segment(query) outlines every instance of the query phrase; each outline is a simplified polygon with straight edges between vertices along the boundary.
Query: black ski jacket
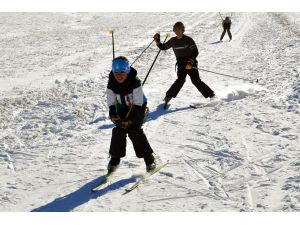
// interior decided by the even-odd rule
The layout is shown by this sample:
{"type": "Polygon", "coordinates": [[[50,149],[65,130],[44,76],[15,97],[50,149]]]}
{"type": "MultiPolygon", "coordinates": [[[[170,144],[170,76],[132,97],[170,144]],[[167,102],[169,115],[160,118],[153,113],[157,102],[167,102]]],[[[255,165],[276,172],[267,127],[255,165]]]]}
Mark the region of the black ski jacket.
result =
{"type": "Polygon", "coordinates": [[[137,76],[137,71],[131,67],[130,72],[126,79],[122,84],[118,83],[114,76],[112,70],[109,75],[109,79],[107,87],[107,102],[109,109],[109,113],[110,117],[113,116],[119,115],[122,119],[126,119],[132,121],[133,123],[143,120],[145,107],[147,103],[146,97],[144,95],[140,79],[137,76]],[[128,118],[126,117],[130,109],[131,111],[128,118]]]}
{"type": "Polygon", "coordinates": [[[191,37],[184,35],[183,36],[183,37],[179,39],[176,37],[172,37],[170,40],[163,44],[160,42],[157,43],[157,46],[162,50],[167,50],[171,48],[172,47],[176,57],[177,61],[179,64],[183,63],[187,63],[189,60],[196,61],[196,57],[197,57],[199,53],[196,45],[194,41],[191,37]]]}
{"type": "Polygon", "coordinates": [[[223,28],[226,29],[230,29],[231,28],[231,24],[232,24],[231,20],[223,20],[223,24],[222,22],[223,26],[223,28]]]}

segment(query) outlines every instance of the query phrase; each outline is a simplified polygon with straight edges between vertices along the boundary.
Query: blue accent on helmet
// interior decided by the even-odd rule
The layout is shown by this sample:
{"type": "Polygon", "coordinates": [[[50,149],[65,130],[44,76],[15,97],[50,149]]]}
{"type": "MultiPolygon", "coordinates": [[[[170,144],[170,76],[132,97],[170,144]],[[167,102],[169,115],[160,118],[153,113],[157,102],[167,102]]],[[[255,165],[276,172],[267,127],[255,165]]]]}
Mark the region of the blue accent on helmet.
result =
{"type": "Polygon", "coordinates": [[[121,59],[117,59],[113,60],[112,65],[112,71],[115,73],[120,72],[124,72],[129,73],[130,71],[130,67],[129,62],[125,59],[119,58],[121,59]]]}

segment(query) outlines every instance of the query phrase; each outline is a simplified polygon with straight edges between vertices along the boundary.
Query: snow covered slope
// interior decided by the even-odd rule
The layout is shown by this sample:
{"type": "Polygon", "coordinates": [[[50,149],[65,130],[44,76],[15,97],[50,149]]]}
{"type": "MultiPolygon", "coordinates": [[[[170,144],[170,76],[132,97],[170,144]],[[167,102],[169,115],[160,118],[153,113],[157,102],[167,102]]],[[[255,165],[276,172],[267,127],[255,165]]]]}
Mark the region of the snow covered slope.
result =
{"type": "MultiPolygon", "coordinates": [[[[221,33],[220,19],[218,13],[103,13],[0,13],[0,43],[1,49],[0,66],[0,211],[300,211],[300,107],[300,78],[299,73],[300,47],[299,13],[233,13],[233,39],[230,43],[227,36],[223,43],[217,43],[221,33]],[[172,100],[170,108],[164,112],[161,103],[166,91],[176,78],[174,68],[175,58],[172,51],[162,52],[144,87],[149,102],[150,112],[148,121],[143,127],[159,161],[170,160],[170,164],[138,188],[127,195],[123,195],[125,187],[130,186],[145,169],[144,161],[135,157],[130,141],[128,141],[127,156],[123,159],[121,168],[106,187],[93,195],[89,191],[101,178],[106,171],[112,124],[108,119],[105,92],[111,61],[111,38],[108,33],[108,28],[115,28],[116,55],[125,55],[132,61],[152,40],[153,34],[160,31],[162,35],[171,31],[173,23],[181,20],[186,26],[186,33],[195,39],[200,53],[198,59],[201,68],[254,80],[259,79],[259,84],[246,82],[205,72],[200,73],[202,79],[215,90],[220,100],[217,105],[191,109],[189,103],[206,101],[191,83],[189,78],[177,98],[172,100]]],[[[143,80],[158,49],[153,45],[134,66],[143,80]]]]}

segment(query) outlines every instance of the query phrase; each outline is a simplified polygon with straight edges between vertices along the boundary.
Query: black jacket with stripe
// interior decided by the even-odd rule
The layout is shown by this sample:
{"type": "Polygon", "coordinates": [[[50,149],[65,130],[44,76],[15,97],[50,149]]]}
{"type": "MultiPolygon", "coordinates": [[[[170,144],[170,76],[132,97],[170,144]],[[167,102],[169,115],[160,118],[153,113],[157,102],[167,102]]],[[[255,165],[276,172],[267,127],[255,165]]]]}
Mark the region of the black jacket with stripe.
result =
{"type": "Polygon", "coordinates": [[[184,35],[179,39],[176,37],[172,37],[170,40],[163,44],[160,42],[157,43],[157,46],[162,50],[167,50],[171,48],[171,46],[173,50],[177,60],[178,64],[183,64],[185,65],[190,59],[192,62],[196,62],[196,57],[197,57],[199,53],[196,45],[194,41],[191,37],[184,35]]]}

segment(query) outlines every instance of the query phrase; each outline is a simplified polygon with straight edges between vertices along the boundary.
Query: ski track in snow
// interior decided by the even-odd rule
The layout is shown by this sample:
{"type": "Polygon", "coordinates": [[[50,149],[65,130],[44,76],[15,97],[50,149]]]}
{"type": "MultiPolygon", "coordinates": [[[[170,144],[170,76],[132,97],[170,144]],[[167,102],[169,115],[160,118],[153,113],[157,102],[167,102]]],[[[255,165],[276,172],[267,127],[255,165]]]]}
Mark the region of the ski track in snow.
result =
{"type": "MultiPolygon", "coordinates": [[[[299,136],[300,131],[299,106],[300,101],[299,50],[299,13],[234,13],[232,29],[233,39],[230,43],[227,35],[222,43],[217,42],[222,31],[219,15],[214,13],[0,13],[1,24],[0,45],[3,50],[0,59],[0,166],[1,172],[0,211],[300,211],[299,173],[300,169],[299,136]],[[111,38],[107,32],[109,28],[115,28],[116,55],[126,55],[131,62],[149,44],[154,33],[160,31],[162,36],[171,31],[173,24],[181,20],[186,26],[186,34],[194,38],[199,50],[198,67],[205,69],[259,81],[251,83],[200,71],[201,79],[215,90],[219,99],[218,104],[209,105],[188,79],[176,99],[172,99],[170,108],[165,112],[161,103],[166,91],[177,77],[174,70],[175,58],[172,50],[161,53],[144,87],[150,110],[149,117],[144,126],[145,132],[160,163],[170,159],[170,164],[131,193],[123,196],[124,188],[133,183],[137,177],[145,172],[144,161],[136,158],[130,140],[120,169],[106,186],[97,193],[91,194],[90,190],[106,172],[112,125],[108,118],[105,92],[111,60],[111,38]],[[194,101],[208,105],[194,110],[188,106],[194,101]]],[[[158,50],[153,44],[134,65],[143,80],[158,50]]]]}

